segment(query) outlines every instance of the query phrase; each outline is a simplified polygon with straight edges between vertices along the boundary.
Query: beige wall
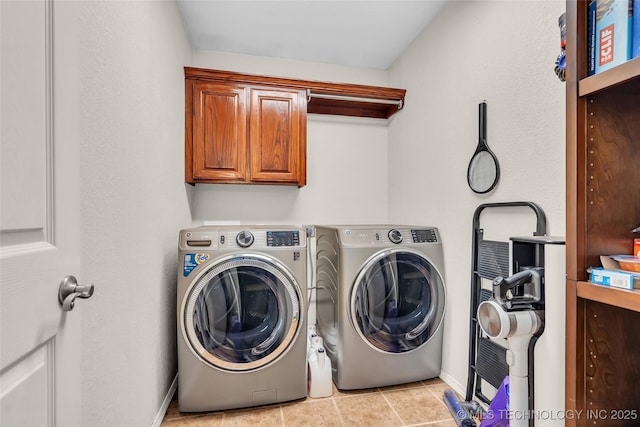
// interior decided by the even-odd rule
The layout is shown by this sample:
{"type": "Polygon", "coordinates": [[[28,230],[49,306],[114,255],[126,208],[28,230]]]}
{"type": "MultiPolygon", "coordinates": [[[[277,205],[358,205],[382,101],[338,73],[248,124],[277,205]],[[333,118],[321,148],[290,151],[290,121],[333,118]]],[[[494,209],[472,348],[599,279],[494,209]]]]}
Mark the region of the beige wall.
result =
{"type": "Polygon", "coordinates": [[[79,83],[81,103],[78,107],[80,121],[82,279],[95,285],[95,295],[82,306],[82,426],[151,426],[177,370],[175,350],[175,294],[177,271],[177,238],[179,228],[191,225],[187,187],[183,179],[184,91],[183,65],[189,61],[191,49],[175,2],[77,2],[81,15],[79,83]]]}
{"type": "MultiPolygon", "coordinates": [[[[558,80],[552,69],[559,50],[560,35],[557,20],[564,11],[564,1],[548,1],[450,1],[431,24],[391,67],[389,84],[407,89],[406,109],[391,123],[389,134],[389,218],[391,222],[424,223],[439,226],[443,238],[448,296],[444,335],[443,376],[464,390],[467,374],[472,217],[479,204],[523,200],[537,202],[546,212],[550,235],[564,235],[565,226],[564,115],[564,84],[558,80]],[[488,143],[500,162],[501,178],[497,188],[487,195],[477,195],[468,188],[466,180],[467,167],[478,140],[478,104],[486,99],[488,106],[487,132],[488,143]]],[[[480,219],[489,239],[503,239],[516,235],[531,235],[535,228],[535,220],[526,209],[502,210],[486,210],[480,219]]]]}

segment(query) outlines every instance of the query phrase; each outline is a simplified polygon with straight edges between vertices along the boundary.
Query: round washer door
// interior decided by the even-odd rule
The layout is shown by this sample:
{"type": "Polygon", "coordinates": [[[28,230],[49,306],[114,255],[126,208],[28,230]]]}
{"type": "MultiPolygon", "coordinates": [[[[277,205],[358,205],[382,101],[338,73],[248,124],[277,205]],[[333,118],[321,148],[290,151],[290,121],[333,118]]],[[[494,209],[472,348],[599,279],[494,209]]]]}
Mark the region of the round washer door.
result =
{"type": "Polygon", "coordinates": [[[302,302],[300,288],[295,279],[282,264],[272,258],[256,255],[229,256],[214,263],[203,272],[189,288],[183,307],[184,331],[192,349],[206,362],[215,367],[235,371],[247,371],[265,366],[287,352],[299,332],[302,302]]]}
{"type": "Polygon", "coordinates": [[[402,353],[416,349],[429,341],[440,325],[444,316],[445,302],[445,291],[443,279],[434,266],[420,253],[405,249],[379,252],[367,261],[356,278],[351,295],[351,318],[354,326],[361,337],[371,346],[381,351],[391,353],[402,353]]]}

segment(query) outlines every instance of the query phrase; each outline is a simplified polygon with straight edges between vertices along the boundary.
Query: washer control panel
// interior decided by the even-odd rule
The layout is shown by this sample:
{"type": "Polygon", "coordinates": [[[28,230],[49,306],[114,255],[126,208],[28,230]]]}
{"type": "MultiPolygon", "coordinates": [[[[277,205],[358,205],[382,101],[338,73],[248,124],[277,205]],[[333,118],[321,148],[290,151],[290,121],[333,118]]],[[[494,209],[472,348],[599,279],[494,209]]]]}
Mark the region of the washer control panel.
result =
{"type": "Polygon", "coordinates": [[[435,229],[411,229],[412,238],[414,243],[437,243],[438,241],[437,235],[435,229]]]}
{"type": "Polygon", "coordinates": [[[211,248],[215,249],[217,245],[216,239],[217,237],[216,233],[214,233],[208,230],[187,230],[180,233],[179,247],[184,248],[193,248],[204,249],[206,248],[211,249],[211,248]]]}
{"type": "Polygon", "coordinates": [[[236,236],[236,242],[240,247],[245,248],[249,247],[253,244],[254,240],[254,237],[252,233],[248,231],[240,231],[236,236]]]}
{"type": "Polygon", "coordinates": [[[267,231],[267,246],[300,246],[300,234],[297,230],[295,231],[267,231]]]}
{"type": "Polygon", "coordinates": [[[396,229],[391,229],[388,233],[388,235],[389,239],[392,243],[397,244],[401,243],[403,239],[401,231],[400,231],[396,229]]]}
{"type": "Polygon", "coordinates": [[[257,226],[249,226],[245,228],[225,226],[218,227],[212,226],[202,226],[189,229],[181,230],[179,240],[179,248],[185,250],[203,251],[245,249],[257,250],[278,248],[282,250],[305,247],[307,243],[305,229],[284,226],[270,229],[257,226]]]}

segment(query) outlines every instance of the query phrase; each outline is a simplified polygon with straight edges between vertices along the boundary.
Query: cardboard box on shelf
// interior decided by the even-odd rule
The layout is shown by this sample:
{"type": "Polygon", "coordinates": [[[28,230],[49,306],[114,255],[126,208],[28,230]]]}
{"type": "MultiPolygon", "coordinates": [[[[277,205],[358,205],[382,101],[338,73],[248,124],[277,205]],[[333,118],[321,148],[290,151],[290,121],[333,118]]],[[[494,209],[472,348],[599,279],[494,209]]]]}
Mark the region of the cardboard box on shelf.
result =
{"type": "Polygon", "coordinates": [[[635,289],[640,289],[640,274],[637,274],[621,270],[612,270],[598,267],[590,269],[590,281],[595,284],[630,290],[635,289]]]}
{"type": "Polygon", "coordinates": [[[636,273],[620,269],[618,262],[608,256],[600,256],[600,260],[603,267],[595,267],[589,269],[591,283],[630,290],[635,289],[640,289],[640,273],[636,273]]]}

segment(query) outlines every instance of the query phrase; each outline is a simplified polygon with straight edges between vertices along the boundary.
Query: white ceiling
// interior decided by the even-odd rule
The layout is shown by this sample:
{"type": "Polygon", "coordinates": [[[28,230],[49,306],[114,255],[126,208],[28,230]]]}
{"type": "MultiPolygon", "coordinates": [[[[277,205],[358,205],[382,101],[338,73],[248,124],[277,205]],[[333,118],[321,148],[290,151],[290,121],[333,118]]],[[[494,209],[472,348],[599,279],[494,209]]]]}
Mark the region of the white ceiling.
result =
{"type": "Polygon", "coordinates": [[[187,27],[192,46],[195,49],[291,59],[379,69],[387,69],[421,32],[442,7],[446,0],[210,0],[178,0],[179,8],[187,27]]]}

